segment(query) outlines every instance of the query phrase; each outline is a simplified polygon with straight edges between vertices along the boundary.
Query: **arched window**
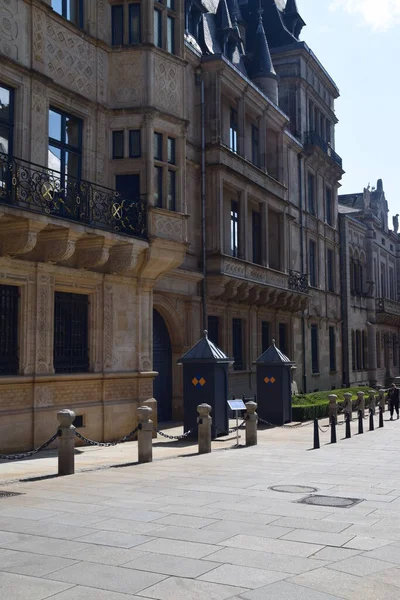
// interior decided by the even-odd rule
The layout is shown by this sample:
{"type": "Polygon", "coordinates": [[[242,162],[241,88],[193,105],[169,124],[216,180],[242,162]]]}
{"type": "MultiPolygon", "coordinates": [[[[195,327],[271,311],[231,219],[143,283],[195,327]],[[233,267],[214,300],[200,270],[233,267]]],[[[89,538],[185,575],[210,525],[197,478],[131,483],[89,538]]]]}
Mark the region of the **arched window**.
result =
{"type": "Polygon", "coordinates": [[[353,329],[351,332],[351,336],[352,354],[352,370],[355,371],[356,369],[356,356],[355,337],[355,333],[353,329]]]}

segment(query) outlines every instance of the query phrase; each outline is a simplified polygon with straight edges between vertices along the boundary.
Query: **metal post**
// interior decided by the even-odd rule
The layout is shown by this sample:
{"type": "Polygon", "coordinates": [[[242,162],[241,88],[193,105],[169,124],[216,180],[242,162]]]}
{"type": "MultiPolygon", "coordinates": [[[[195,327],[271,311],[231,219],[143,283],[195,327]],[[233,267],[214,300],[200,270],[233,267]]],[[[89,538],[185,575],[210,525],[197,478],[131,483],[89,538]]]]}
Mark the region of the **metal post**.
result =
{"type": "Polygon", "coordinates": [[[210,417],[210,413],[213,408],[209,405],[204,403],[197,407],[197,412],[200,414],[197,420],[198,424],[198,438],[199,454],[210,453],[211,451],[211,432],[212,418],[210,417]]]}
{"type": "Polygon", "coordinates": [[[349,412],[346,412],[345,419],[345,435],[346,439],[350,439],[351,437],[351,416],[349,412]]]}
{"type": "Polygon", "coordinates": [[[151,407],[147,406],[142,406],[137,409],[137,417],[139,422],[140,428],[138,431],[138,463],[145,463],[152,462],[152,447],[153,425],[151,418],[153,411],[151,407]]]}
{"type": "Polygon", "coordinates": [[[372,408],[370,408],[369,411],[369,431],[374,431],[374,413],[372,408]]]}
{"type": "Polygon", "coordinates": [[[257,408],[257,404],[252,401],[246,402],[246,446],[250,446],[257,445],[257,426],[258,416],[256,412],[257,408]]]}
{"type": "Polygon", "coordinates": [[[379,428],[383,428],[384,426],[383,414],[383,410],[382,406],[379,406],[379,428]]]}
{"type": "Polygon", "coordinates": [[[331,442],[332,444],[337,443],[336,428],[336,421],[335,416],[332,416],[331,419],[331,442]]]}
{"type": "Polygon", "coordinates": [[[74,456],[75,448],[75,428],[72,424],[75,418],[75,412],[65,409],[57,412],[57,418],[59,422],[59,429],[60,433],[58,449],[58,476],[72,475],[75,471],[75,454],[74,456]]]}
{"type": "Polygon", "coordinates": [[[358,410],[358,434],[363,434],[363,412],[362,410],[358,410]]]}
{"type": "Polygon", "coordinates": [[[314,421],[314,449],[320,449],[319,427],[319,423],[317,418],[315,418],[314,421]]]}

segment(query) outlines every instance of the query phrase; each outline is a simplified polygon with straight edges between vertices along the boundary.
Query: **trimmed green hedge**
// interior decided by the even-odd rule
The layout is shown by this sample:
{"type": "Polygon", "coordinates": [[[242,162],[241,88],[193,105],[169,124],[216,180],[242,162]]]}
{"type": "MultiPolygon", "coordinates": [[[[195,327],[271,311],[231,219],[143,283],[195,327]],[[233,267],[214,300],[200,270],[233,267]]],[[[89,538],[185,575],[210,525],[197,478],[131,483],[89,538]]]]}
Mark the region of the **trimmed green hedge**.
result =
{"type": "Polygon", "coordinates": [[[328,417],[329,397],[330,394],[336,394],[338,397],[338,402],[339,412],[344,406],[344,394],[348,392],[352,393],[352,398],[353,410],[356,410],[357,402],[357,391],[365,391],[366,408],[369,403],[368,392],[370,388],[363,386],[364,387],[324,391],[299,395],[292,398],[292,417],[293,421],[298,422],[313,420],[315,417],[319,419],[328,417]]]}

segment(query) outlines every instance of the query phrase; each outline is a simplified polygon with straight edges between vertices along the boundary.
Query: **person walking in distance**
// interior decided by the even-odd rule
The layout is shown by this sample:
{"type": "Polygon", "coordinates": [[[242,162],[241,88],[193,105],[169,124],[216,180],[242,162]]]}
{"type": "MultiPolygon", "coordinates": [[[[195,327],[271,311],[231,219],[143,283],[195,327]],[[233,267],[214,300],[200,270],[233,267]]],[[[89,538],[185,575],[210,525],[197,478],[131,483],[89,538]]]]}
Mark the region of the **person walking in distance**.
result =
{"type": "Polygon", "coordinates": [[[397,415],[397,419],[399,419],[399,410],[400,390],[396,387],[395,383],[392,383],[388,393],[388,398],[390,406],[390,416],[391,414],[390,420],[393,420],[394,411],[396,410],[397,415]]]}

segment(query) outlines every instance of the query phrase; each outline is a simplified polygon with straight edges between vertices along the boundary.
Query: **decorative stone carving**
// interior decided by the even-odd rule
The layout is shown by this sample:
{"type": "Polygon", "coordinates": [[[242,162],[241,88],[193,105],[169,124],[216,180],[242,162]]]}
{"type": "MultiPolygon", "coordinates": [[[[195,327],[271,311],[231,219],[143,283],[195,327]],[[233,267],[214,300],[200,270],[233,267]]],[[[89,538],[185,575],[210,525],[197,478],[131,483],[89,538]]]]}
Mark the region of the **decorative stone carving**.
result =
{"type": "Polygon", "coordinates": [[[113,240],[110,240],[100,236],[91,235],[79,240],[77,247],[77,262],[76,266],[79,268],[99,268],[105,265],[109,259],[110,253],[110,248],[117,243],[113,240]]]}
{"type": "Polygon", "coordinates": [[[47,374],[54,373],[53,362],[53,320],[54,276],[48,273],[39,273],[37,283],[37,312],[36,335],[36,374],[47,374]]]}
{"type": "Polygon", "coordinates": [[[32,27],[33,35],[33,56],[35,60],[40,63],[44,63],[44,45],[45,33],[46,17],[44,13],[39,9],[33,7],[33,29],[32,27]]]}
{"type": "Polygon", "coordinates": [[[36,246],[38,233],[47,225],[44,223],[37,223],[32,221],[24,220],[12,221],[10,222],[3,218],[0,233],[0,255],[5,256],[14,256],[28,254],[36,246]]]}
{"type": "Polygon", "coordinates": [[[103,300],[104,307],[104,370],[112,371],[113,367],[113,334],[114,330],[113,311],[113,286],[109,283],[104,283],[104,302],[103,300]]]}
{"type": "Polygon", "coordinates": [[[31,136],[31,156],[33,161],[39,164],[47,164],[47,124],[48,113],[47,108],[47,87],[35,78],[32,81],[32,113],[31,136]]]}
{"type": "Polygon", "coordinates": [[[175,63],[166,59],[155,56],[155,100],[156,106],[176,114],[180,111],[180,107],[179,94],[181,86],[181,75],[180,70],[175,63]]]}
{"type": "Polygon", "coordinates": [[[183,228],[183,223],[181,218],[176,218],[176,216],[157,214],[154,218],[154,223],[155,235],[159,237],[165,237],[165,238],[182,242],[184,241],[183,228]]]}
{"type": "Polygon", "coordinates": [[[110,67],[114,75],[114,85],[110,86],[110,91],[112,98],[112,102],[119,105],[139,106],[143,101],[143,94],[145,86],[141,71],[141,65],[142,57],[140,53],[130,53],[126,55],[119,54],[110,67]]]}
{"type": "Polygon", "coordinates": [[[135,274],[139,265],[139,257],[145,248],[136,244],[128,244],[120,244],[113,247],[110,252],[110,257],[107,266],[108,273],[123,273],[133,275],[135,274]]]}
{"type": "Polygon", "coordinates": [[[18,60],[18,39],[19,35],[18,10],[18,0],[0,0],[0,53],[1,53],[15,60],[18,60]]]}

